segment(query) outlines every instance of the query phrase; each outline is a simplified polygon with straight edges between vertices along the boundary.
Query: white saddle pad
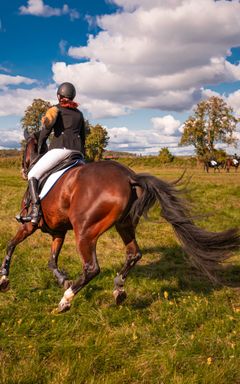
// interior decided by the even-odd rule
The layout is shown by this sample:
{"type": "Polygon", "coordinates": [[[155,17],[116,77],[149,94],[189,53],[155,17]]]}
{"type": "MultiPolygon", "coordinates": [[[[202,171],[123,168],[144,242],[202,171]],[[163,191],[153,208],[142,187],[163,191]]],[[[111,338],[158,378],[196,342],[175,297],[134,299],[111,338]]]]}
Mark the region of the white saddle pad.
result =
{"type": "Polygon", "coordinates": [[[218,164],[217,163],[215,160],[211,160],[211,164],[214,166],[218,164]]]}
{"type": "Polygon", "coordinates": [[[79,161],[77,160],[76,162],[65,168],[50,175],[44,185],[39,195],[41,201],[44,197],[45,197],[55,184],[64,173],[69,169],[76,165],[79,161]]]}

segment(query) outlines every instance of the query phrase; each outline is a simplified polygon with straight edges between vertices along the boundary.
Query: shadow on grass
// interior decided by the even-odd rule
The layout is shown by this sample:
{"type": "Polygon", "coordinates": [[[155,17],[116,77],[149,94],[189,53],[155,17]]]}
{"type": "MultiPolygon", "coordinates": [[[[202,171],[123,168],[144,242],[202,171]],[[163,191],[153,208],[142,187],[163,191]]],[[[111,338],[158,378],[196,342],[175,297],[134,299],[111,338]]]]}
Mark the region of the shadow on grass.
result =
{"type": "MultiPolygon", "coordinates": [[[[161,281],[165,281],[161,286],[160,291],[164,292],[166,290],[172,298],[178,296],[180,291],[192,291],[196,293],[210,294],[212,291],[222,289],[223,286],[238,288],[240,287],[240,266],[225,264],[217,271],[215,275],[219,283],[212,283],[209,279],[190,264],[190,262],[180,246],[176,246],[172,247],[160,247],[142,248],[143,260],[147,258],[147,254],[161,255],[158,259],[143,265],[138,264],[129,272],[129,280],[137,278],[138,280],[145,279],[161,281]],[[171,280],[173,279],[177,280],[177,287],[171,287],[171,280]],[[169,285],[167,282],[169,279],[169,285]]],[[[115,271],[119,271],[121,267],[120,263],[112,268],[103,269],[97,279],[99,282],[107,276],[113,276],[115,271]]],[[[135,302],[134,306],[138,308],[143,308],[150,305],[150,300],[142,298],[139,302],[135,302]]]]}
{"type": "MultiPolygon", "coordinates": [[[[158,246],[142,248],[143,257],[142,262],[136,265],[130,272],[127,282],[133,280],[135,285],[141,286],[141,281],[143,281],[142,285],[146,287],[146,282],[154,281],[159,282],[159,288],[158,292],[162,297],[165,290],[171,298],[176,299],[181,296],[181,292],[191,291],[200,294],[209,295],[212,291],[222,289],[223,285],[236,288],[240,288],[240,266],[228,264],[227,263],[218,271],[217,276],[220,284],[213,284],[208,278],[192,267],[181,247],[177,245],[170,247],[164,247],[158,246]],[[148,258],[153,260],[148,262],[148,258]]],[[[109,290],[109,280],[112,280],[112,288],[113,286],[113,280],[117,273],[121,268],[125,260],[124,254],[117,264],[102,268],[101,273],[81,291],[86,300],[93,300],[94,298],[101,297],[107,302],[104,297],[106,289],[109,290]]],[[[149,307],[156,298],[152,293],[153,290],[149,283],[149,295],[146,288],[146,293],[141,296],[132,297],[129,305],[136,310],[140,310],[149,307]]],[[[30,288],[30,293],[34,293],[45,288],[53,288],[58,285],[54,278],[50,274],[46,274],[46,282],[44,279],[44,286],[30,288]]]]}
{"type": "Polygon", "coordinates": [[[159,254],[162,256],[158,260],[151,262],[146,265],[138,265],[134,268],[137,275],[151,278],[159,280],[168,280],[174,277],[178,279],[180,289],[183,290],[188,289],[198,292],[203,292],[207,293],[224,285],[229,286],[240,287],[240,266],[230,264],[230,263],[223,264],[215,274],[218,283],[214,283],[209,280],[209,278],[192,266],[188,258],[180,246],[176,246],[172,247],[159,247],[143,248],[143,255],[148,253],[151,254],[159,254]]]}

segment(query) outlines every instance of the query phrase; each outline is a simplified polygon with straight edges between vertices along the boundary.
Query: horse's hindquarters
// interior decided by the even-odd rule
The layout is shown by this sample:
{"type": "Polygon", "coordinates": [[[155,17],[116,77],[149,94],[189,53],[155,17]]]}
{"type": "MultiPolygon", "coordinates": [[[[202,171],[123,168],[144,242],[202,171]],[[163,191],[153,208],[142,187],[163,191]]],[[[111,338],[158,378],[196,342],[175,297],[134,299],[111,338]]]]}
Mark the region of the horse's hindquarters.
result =
{"type": "Polygon", "coordinates": [[[133,173],[125,167],[120,164],[113,162],[106,162],[105,161],[88,164],[80,168],[74,168],[68,171],[56,184],[48,194],[42,201],[43,216],[50,229],[66,230],[71,229],[79,222],[83,228],[90,226],[94,226],[96,232],[102,233],[117,221],[123,215],[127,208],[131,195],[132,191],[130,183],[130,178],[133,173]]]}

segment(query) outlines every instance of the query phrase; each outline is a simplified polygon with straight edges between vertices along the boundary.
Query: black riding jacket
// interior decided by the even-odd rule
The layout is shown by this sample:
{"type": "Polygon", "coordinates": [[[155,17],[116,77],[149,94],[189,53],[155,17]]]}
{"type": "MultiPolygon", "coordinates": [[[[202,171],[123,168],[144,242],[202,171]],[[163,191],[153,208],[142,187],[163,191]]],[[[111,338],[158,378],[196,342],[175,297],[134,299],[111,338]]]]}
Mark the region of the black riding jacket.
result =
{"type": "Polygon", "coordinates": [[[63,148],[80,151],[84,156],[85,152],[85,125],[84,118],[82,112],[77,109],[62,107],[58,104],[56,106],[58,110],[58,114],[55,123],[52,125],[43,127],[40,133],[39,142],[39,153],[41,150],[42,146],[46,141],[53,129],[54,135],[49,147],[49,149],[59,148],[63,148]]]}

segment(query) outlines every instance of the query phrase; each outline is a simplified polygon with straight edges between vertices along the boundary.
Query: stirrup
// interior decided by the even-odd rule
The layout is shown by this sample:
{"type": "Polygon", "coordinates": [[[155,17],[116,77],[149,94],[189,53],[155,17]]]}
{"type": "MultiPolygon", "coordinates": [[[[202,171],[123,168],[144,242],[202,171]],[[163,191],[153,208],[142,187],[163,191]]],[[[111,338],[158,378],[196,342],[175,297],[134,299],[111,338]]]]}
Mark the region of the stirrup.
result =
{"type": "Polygon", "coordinates": [[[20,214],[23,212],[19,212],[21,213],[17,215],[15,217],[18,222],[23,224],[26,223],[30,222],[34,225],[36,225],[38,224],[40,220],[42,215],[41,212],[41,208],[39,207],[38,213],[33,215],[33,212],[30,212],[32,213],[25,215],[27,216],[23,216],[20,214]]]}
{"type": "Polygon", "coordinates": [[[20,223],[30,222],[31,220],[31,216],[21,216],[21,214],[17,214],[15,217],[16,220],[20,223]]]}

